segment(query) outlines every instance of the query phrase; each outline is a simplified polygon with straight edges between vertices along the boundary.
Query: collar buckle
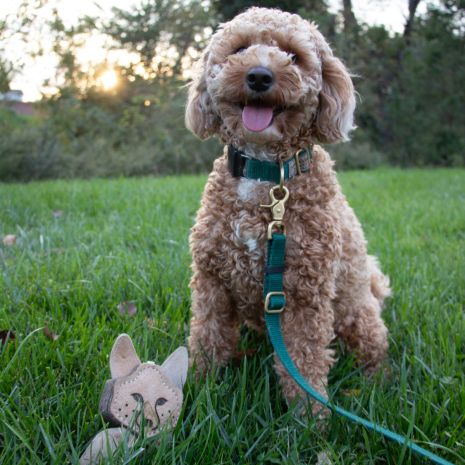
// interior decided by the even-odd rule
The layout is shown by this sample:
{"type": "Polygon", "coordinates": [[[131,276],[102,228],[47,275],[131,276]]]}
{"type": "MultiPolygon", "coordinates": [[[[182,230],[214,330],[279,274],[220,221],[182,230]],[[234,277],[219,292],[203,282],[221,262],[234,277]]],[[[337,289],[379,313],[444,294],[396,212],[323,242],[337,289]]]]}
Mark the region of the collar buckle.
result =
{"type": "Polygon", "coordinates": [[[246,162],[246,158],[242,156],[241,152],[230,144],[228,147],[228,165],[229,171],[233,177],[240,177],[244,176],[244,170],[246,162]]]}
{"type": "Polygon", "coordinates": [[[302,174],[302,169],[300,161],[300,154],[303,152],[305,152],[305,150],[298,150],[294,155],[294,157],[296,169],[297,174],[300,175],[302,174]]]}

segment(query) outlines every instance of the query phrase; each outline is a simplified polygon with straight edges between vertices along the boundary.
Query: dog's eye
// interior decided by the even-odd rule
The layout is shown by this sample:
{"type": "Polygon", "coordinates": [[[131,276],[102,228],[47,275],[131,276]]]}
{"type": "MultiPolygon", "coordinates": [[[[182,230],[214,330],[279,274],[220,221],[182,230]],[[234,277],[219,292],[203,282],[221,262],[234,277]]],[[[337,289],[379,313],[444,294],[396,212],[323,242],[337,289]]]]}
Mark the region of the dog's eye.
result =
{"type": "Polygon", "coordinates": [[[292,63],[295,64],[298,60],[297,54],[293,53],[288,54],[290,55],[292,63]]]}

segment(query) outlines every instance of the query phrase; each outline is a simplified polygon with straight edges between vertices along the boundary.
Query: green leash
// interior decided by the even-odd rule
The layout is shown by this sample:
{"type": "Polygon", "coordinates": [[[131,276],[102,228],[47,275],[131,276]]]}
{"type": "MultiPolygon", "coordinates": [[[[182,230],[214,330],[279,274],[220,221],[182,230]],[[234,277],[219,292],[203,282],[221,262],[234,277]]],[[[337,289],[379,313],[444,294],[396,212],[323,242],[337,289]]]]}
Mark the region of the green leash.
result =
{"type": "Polygon", "coordinates": [[[280,316],[286,305],[286,299],[283,290],[283,277],[285,262],[285,256],[286,238],[283,220],[285,203],[289,195],[289,190],[282,184],[285,177],[281,176],[281,184],[272,188],[270,192],[271,204],[261,206],[271,208],[274,220],[269,224],[268,233],[267,261],[264,282],[265,320],[271,342],[275,351],[284,367],[299,386],[312,398],[331,410],[348,419],[386,437],[440,465],[453,465],[452,463],[419,446],[407,438],[391,431],[377,424],[362,418],[334,404],[319,393],[306,381],[294,364],[287,350],[281,331],[280,316]],[[275,194],[278,190],[285,194],[282,199],[276,199],[275,194]]]}

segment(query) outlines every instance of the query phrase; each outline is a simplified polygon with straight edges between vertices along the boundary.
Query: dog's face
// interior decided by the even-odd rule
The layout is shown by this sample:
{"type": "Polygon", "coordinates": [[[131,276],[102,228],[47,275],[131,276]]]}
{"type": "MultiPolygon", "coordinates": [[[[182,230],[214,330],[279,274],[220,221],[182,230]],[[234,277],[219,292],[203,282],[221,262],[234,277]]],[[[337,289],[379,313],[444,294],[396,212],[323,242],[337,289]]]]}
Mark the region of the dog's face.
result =
{"type": "Polygon", "coordinates": [[[191,84],[186,114],[186,126],[202,139],[217,134],[224,143],[231,143],[240,147],[249,144],[262,147],[291,148],[317,142],[329,143],[346,139],[353,126],[353,113],[355,105],[354,90],[350,77],[340,60],[334,57],[331,50],[316,26],[298,16],[276,10],[261,8],[251,8],[224,25],[214,34],[199,64],[196,76],[191,84]]]}

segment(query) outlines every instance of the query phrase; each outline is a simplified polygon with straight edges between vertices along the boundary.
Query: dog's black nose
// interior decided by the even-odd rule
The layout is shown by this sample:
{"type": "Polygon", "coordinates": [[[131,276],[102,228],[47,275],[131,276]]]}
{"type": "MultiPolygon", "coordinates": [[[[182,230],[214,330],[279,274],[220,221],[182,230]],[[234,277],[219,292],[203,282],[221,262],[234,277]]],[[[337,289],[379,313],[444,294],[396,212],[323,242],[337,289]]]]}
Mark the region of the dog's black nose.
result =
{"type": "Polygon", "coordinates": [[[272,71],[267,68],[263,67],[253,67],[247,72],[246,79],[247,84],[250,89],[256,92],[263,92],[269,89],[272,85],[274,81],[274,77],[272,71]]]}

